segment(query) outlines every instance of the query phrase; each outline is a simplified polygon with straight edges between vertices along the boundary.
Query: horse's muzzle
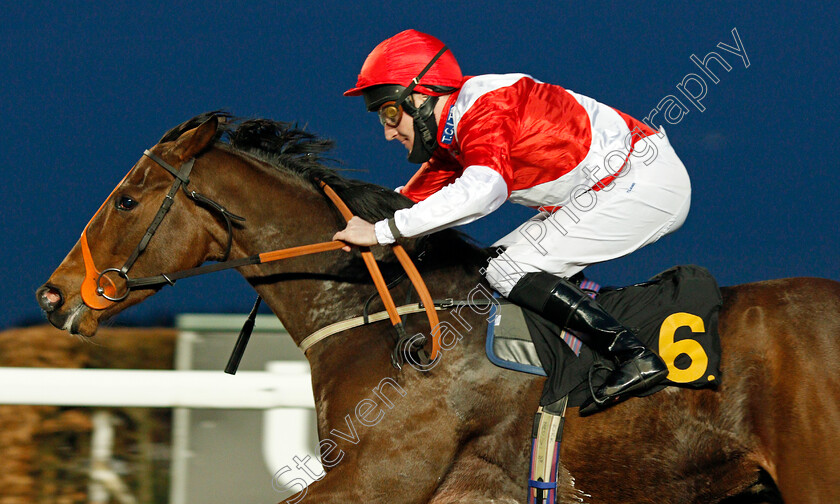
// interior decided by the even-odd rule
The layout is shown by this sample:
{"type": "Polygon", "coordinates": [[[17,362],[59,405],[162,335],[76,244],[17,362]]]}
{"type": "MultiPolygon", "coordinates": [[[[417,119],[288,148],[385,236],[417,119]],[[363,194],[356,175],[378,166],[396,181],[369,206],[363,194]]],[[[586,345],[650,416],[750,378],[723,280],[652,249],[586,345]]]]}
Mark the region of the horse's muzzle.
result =
{"type": "Polygon", "coordinates": [[[60,290],[56,287],[49,284],[45,284],[36,291],[37,300],[39,305],[45,313],[49,314],[61,307],[64,302],[64,298],[60,290]]]}

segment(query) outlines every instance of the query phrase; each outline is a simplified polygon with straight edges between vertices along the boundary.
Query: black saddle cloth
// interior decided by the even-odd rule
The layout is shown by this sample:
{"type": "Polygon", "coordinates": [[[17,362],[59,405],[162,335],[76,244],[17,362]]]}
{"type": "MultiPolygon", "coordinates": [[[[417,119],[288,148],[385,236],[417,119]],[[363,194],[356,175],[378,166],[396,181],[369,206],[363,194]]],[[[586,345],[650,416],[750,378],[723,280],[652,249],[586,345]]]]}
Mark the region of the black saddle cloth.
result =
{"type": "MultiPolygon", "coordinates": [[[[669,367],[670,372],[665,383],[648,391],[645,395],[653,393],[669,385],[697,388],[717,385],[720,380],[720,345],[717,325],[722,299],[717,283],[710,273],[702,267],[690,265],[674,267],[657,275],[646,282],[626,287],[600,290],[596,298],[603,307],[626,326],[634,330],[641,341],[660,355],[669,367]]],[[[547,378],[540,403],[543,407],[569,395],[569,406],[578,407],[590,394],[590,369],[597,363],[606,363],[586,346],[579,347],[579,355],[560,336],[560,328],[537,314],[521,308],[522,317],[501,317],[501,325],[514,324],[527,326],[527,336],[510,336],[515,330],[503,330],[507,350],[500,350],[499,340],[494,341],[493,330],[488,331],[488,355],[493,362],[507,368],[540,374],[539,368],[534,367],[534,352],[547,378]],[[529,336],[533,343],[533,348],[523,341],[529,336]],[[502,363],[516,359],[518,364],[502,363]]],[[[592,375],[592,386],[598,388],[609,372],[605,370],[598,370],[592,375]]]]}

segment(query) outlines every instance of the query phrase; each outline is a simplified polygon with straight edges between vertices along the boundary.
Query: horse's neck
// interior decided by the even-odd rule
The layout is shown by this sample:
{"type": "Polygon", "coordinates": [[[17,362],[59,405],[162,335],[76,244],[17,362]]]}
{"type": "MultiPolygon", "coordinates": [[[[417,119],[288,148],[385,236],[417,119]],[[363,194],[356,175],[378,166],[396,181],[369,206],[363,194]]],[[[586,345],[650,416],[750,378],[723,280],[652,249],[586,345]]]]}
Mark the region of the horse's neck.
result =
{"type": "MultiPolygon", "coordinates": [[[[334,233],[341,229],[330,203],[307,182],[246,158],[237,163],[226,158],[226,173],[218,173],[219,177],[231,179],[221,181],[220,187],[236,187],[239,192],[250,196],[246,207],[230,209],[246,218],[245,223],[234,231],[234,244],[230,258],[249,256],[269,251],[329,241],[334,233]],[[253,170],[262,172],[256,177],[253,170]]],[[[333,251],[259,265],[239,268],[242,273],[281,321],[297,343],[314,331],[334,322],[359,315],[366,297],[370,295],[370,285],[358,282],[359,275],[348,274],[351,255],[341,251],[333,251]]],[[[219,194],[218,199],[225,202],[224,194],[219,194]]]]}
{"type": "MultiPolygon", "coordinates": [[[[335,322],[362,315],[365,302],[376,291],[356,252],[331,251],[267,264],[246,267],[239,269],[281,321],[297,344],[313,332],[335,322]]],[[[294,176],[246,159],[236,168],[228,161],[226,172],[218,176],[231,178],[221,181],[221,187],[238,187],[240,192],[251,196],[248,207],[230,209],[247,219],[244,225],[235,231],[233,257],[242,257],[279,249],[327,241],[343,226],[330,202],[309,183],[294,176]],[[254,169],[264,172],[255,177],[254,169]]],[[[461,266],[452,265],[423,275],[434,297],[464,297],[480,278],[477,274],[469,278],[461,266]]],[[[355,331],[352,338],[337,337],[343,341],[342,352],[352,352],[350,346],[364,351],[373,346],[383,346],[383,331],[393,330],[384,322],[372,330],[355,331]]],[[[390,268],[380,260],[386,250],[375,246],[374,252],[389,280],[395,276],[393,255],[389,257],[390,268]]],[[[401,304],[412,285],[406,279],[393,292],[397,304],[401,304]]],[[[377,299],[372,306],[373,311],[382,309],[382,303],[377,299]]],[[[219,194],[220,201],[226,200],[219,194]]]]}

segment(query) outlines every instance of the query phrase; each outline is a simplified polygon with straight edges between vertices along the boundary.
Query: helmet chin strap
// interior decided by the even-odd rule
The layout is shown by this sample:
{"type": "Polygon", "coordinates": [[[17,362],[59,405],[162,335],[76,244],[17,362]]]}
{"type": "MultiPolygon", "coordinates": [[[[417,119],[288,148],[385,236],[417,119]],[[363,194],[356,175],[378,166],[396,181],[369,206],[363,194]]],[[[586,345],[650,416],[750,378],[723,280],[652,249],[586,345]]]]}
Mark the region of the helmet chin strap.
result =
{"type": "Polygon", "coordinates": [[[415,107],[410,98],[404,101],[403,108],[414,119],[414,139],[411,151],[408,156],[408,161],[412,163],[421,164],[429,160],[433,154],[437,147],[437,122],[433,112],[438,101],[438,97],[429,95],[420,107],[415,107]]]}

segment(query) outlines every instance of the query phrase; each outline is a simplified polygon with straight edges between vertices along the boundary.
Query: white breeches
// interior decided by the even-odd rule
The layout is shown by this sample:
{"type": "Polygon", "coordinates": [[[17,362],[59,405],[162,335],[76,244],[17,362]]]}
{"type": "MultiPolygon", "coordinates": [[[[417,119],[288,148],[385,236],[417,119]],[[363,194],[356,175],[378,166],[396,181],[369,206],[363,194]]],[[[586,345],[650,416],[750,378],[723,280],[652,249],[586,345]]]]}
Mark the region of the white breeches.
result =
{"type": "Polygon", "coordinates": [[[620,176],[609,186],[597,191],[580,190],[565,198],[563,207],[551,213],[544,211],[526,222],[493,245],[506,247],[505,252],[489,261],[485,274],[489,282],[500,294],[507,296],[520,278],[529,272],[543,271],[567,278],[579,272],[588,266],[627,255],[678,229],[684,222],[689,211],[691,190],[688,174],[663,132],[664,139],[654,135],[640,140],[620,176]],[[650,151],[651,143],[655,154],[650,151]],[[643,158],[641,152],[648,153],[643,158]]]}

